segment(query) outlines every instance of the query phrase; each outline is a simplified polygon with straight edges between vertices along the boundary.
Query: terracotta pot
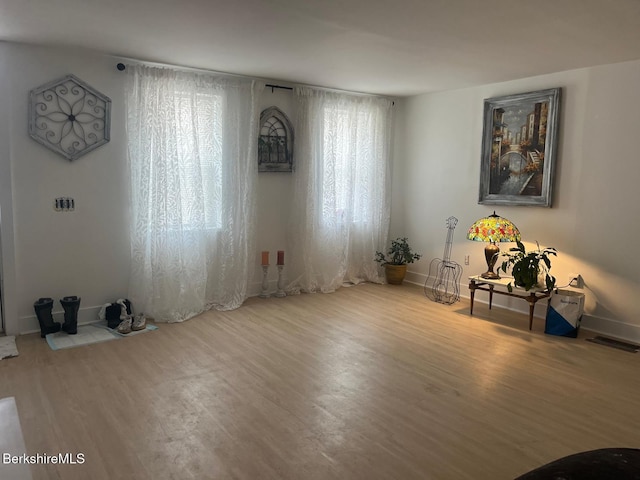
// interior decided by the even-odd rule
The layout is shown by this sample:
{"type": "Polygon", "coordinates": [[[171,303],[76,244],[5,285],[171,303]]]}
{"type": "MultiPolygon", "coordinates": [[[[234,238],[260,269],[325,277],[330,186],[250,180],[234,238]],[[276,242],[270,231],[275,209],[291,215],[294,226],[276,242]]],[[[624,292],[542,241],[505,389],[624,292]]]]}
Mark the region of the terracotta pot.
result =
{"type": "Polygon", "coordinates": [[[386,279],[388,284],[401,285],[405,277],[407,269],[407,265],[405,264],[401,265],[385,264],[385,273],[386,279]]]}

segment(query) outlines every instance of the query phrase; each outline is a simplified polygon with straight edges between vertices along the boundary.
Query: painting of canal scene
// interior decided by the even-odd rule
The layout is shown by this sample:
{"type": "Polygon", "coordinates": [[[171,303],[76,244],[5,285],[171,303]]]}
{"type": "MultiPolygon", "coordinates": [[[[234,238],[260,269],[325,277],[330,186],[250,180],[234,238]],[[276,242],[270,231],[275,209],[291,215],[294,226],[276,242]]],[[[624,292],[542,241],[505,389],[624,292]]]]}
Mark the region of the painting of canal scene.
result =
{"type": "Polygon", "coordinates": [[[556,148],[560,88],[487,99],[484,103],[484,124],[479,204],[487,204],[551,206],[551,198],[556,148]]]}

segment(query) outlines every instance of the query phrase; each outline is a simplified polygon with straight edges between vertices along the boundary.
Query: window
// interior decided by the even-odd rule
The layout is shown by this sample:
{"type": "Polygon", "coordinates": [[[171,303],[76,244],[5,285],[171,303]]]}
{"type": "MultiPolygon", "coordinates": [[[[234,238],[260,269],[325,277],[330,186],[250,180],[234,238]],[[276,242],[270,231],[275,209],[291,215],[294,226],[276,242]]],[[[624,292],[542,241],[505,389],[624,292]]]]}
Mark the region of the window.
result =
{"type": "Polygon", "coordinates": [[[368,114],[364,109],[346,109],[329,106],[324,108],[324,128],[323,145],[324,159],[322,189],[323,218],[333,218],[339,222],[347,222],[358,223],[367,221],[376,207],[372,202],[372,190],[376,172],[376,159],[375,130],[372,120],[373,116],[368,114]]]}
{"type": "Polygon", "coordinates": [[[217,229],[222,227],[222,136],[223,100],[222,96],[208,93],[199,93],[191,95],[185,93],[176,97],[177,132],[175,142],[177,150],[179,183],[178,198],[180,209],[180,221],[182,229],[217,229]]]}
{"type": "Polygon", "coordinates": [[[291,226],[292,263],[297,268],[290,288],[313,292],[333,292],[345,282],[381,281],[378,265],[374,261],[376,251],[385,249],[390,215],[389,172],[390,168],[391,100],[381,97],[333,92],[305,87],[296,87],[297,111],[298,163],[292,208],[294,221],[291,226]]]}
{"type": "Polygon", "coordinates": [[[257,172],[255,166],[258,106],[261,83],[248,79],[137,65],[132,65],[127,71],[126,97],[128,162],[131,191],[131,256],[129,298],[158,321],[182,321],[210,308],[230,309],[239,307],[247,297],[251,281],[246,269],[252,262],[257,172]]]}

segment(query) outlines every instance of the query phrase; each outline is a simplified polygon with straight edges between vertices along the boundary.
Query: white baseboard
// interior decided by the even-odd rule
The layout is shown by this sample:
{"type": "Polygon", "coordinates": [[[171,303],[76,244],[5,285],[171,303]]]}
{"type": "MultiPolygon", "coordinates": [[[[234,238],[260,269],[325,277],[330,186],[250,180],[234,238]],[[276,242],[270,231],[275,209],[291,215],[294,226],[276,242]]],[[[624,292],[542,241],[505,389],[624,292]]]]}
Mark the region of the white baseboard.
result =
{"type": "MultiPolygon", "coordinates": [[[[581,324],[582,328],[610,337],[635,343],[640,343],[640,326],[626,323],[616,320],[585,314],[581,324]]],[[[528,307],[526,302],[500,295],[495,295],[493,305],[497,307],[528,315],[528,307]]],[[[78,324],[83,325],[96,322],[102,305],[97,306],[81,307],[78,316],[78,324]]],[[[20,317],[19,322],[19,334],[29,334],[41,331],[35,314],[30,316],[20,317]]],[[[424,287],[428,276],[417,272],[408,271],[404,282],[424,287]]],[[[546,302],[539,302],[536,306],[534,313],[535,318],[544,319],[546,315],[546,302]]],[[[255,282],[251,284],[248,294],[249,297],[257,296],[261,293],[262,287],[261,283],[255,282]]],[[[465,281],[467,277],[463,276],[460,286],[460,294],[461,298],[469,299],[468,285],[465,281]]],[[[271,280],[268,284],[268,292],[272,295],[277,291],[277,280],[271,280]]],[[[64,311],[56,311],[52,312],[55,321],[63,323],[64,311]]],[[[475,303],[488,304],[488,296],[476,294],[475,303]]]]}
{"type": "MultiPolygon", "coordinates": [[[[587,314],[584,314],[581,323],[581,328],[613,338],[629,342],[640,343],[640,326],[622,322],[618,320],[605,318],[587,314]]],[[[496,295],[493,300],[493,306],[529,315],[528,314],[528,303],[506,296],[496,295]]],[[[427,281],[428,275],[408,271],[405,281],[423,287],[427,281]]],[[[546,318],[546,312],[547,302],[542,301],[535,305],[534,318],[542,319],[546,318]]],[[[468,285],[466,282],[467,277],[463,274],[460,286],[460,294],[461,298],[470,299],[468,285]]],[[[476,294],[474,303],[488,304],[488,295],[482,295],[476,294]]]]}
{"type": "MultiPolygon", "coordinates": [[[[262,292],[262,282],[254,282],[249,285],[247,296],[250,297],[254,297],[259,296],[262,292]]],[[[277,280],[268,280],[267,294],[271,295],[275,294],[277,290],[277,280]]]]}
{"type": "Polygon", "coordinates": [[[640,326],[614,320],[585,314],[582,319],[581,326],[586,329],[606,336],[625,341],[640,344],[640,326]]]}
{"type": "Polygon", "coordinates": [[[410,271],[407,271],[405,279],[406,282],[422,286],[424,286],[425,283],[428,277],[428,275],[410,271]]]}
{"type": "MultiPolygon", "coordinates": [[[[94,323],[98,320],[98,314],[103,305],[98,306],[80,307],[78,314],[78,325],[82,325],[94,323]]],[[[19,317],[19,334],[21,335],[40,332],[40,328],[35,312],[34,315],[19,317]]],[[[57,311],[53,310],[52,315],[55,322],[64,323],[64,310],[57,311]]]]}

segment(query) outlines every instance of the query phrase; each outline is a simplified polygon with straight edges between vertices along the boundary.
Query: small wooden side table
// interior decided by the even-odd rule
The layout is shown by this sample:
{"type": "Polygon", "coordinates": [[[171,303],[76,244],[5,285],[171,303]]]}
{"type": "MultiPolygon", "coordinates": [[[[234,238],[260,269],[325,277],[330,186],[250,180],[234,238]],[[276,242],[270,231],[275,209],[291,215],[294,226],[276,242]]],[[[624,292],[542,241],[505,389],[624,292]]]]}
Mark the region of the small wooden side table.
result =
{"type": "Polygon", "coordinates": [[[542,299],[550,297],[550,293],[547,289],[541,288],[534,288],[528,291],[521,289],[517,289],[514,287],[512,293],[507,290],[507,284],[511,282],[513,286],[513,277],[505,277],[498,279],[487,279],[483,278],[479,275],[469,277],[470,303],[470,315],[473,315],[474,298],[476,289],[489,292],[489,309],[492,308],[493,293],[524,299],[529,303],[529,330],[532,330],[533,318],[534,310],[536,302],[542,299]],[[502,287],[496,290],[495,287],[502,287]]]}

